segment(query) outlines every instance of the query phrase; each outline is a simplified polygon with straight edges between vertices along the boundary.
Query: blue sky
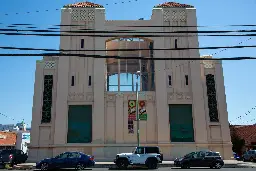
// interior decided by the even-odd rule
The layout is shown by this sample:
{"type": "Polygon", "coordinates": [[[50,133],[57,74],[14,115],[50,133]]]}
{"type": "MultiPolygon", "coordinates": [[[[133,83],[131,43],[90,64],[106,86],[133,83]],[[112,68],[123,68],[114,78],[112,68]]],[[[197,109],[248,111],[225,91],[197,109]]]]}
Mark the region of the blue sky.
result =
{"type": "MultiPolygon", "coordinates": [[[[35,63],[41,57],[0,57],[0,74],[1,78],[0,91],[0,112],[10,117],[6,118],[0,115],[0,124],[14,123],[23,120],[30,125],[32,114],[32,102],[33,98],[35,63]],[[15,118],[14,122],[11,118],[15,118]]],[[[224,61],[223,63],[229,118],[234,123],[245,123],[255,118],[256,111],[254,109],[247,117],[245,113],[256,105],[255,100],[256,95],[255,86],[255,68],[256,61],[224,61]],[[235,119],[241,115],[245,117],[241,120],[235,119]]],[[[0,27],[3,28],[8,24],[19,23],[29,23],[41,28],[47,28],[51,25],[60,24],[60,12],[54,9],[59,9],[66,4],[76,2],[76,0],[46,0],[42,1],[28,0],[24,1],[12,0],[1,0],[0,13],[0,27]]],[[[254,17],[256,4],[256,0],[248,0],[244,1],[240,0],[177,0],[176,2],[194,5],[197,9],[198,25],[218,25],[241,24],[254,24],[255,19],[254,17]]],[[[118,0],[95,0],[90,1],[104,5],[107,3],[110,5],[106,6],[106,18],[110,20],[132,20],[142,18],[149,19],[154,5],[164,2],[163,0],[131,0],[130,4],[127,0],[123,0],[123,4],[118,0]]],[[[0,36],[0,46],[32,47],[37,48],[59,48],[59,37],[13,36],[0,36]]],[[[200,46],[227,46],[238,45],[239,42],[244,41],[250,37],[200,37],[199,42],[200,46]]],[[[249,48],[245,49],[230,49],[217,54],[213,57],[250,56],[255,56],[256,52],[256,48],[249,48]]],[[[221,50],[205,50],[200,52],[201,55],[214,53],[221,50]]],[[[256,41],[254,37],[249,41],[242,44],[244,45],[254,45],[256,41]]],[[[222,28],[210,28],[211,30],[216,29],[228,30],[233,29],[247,29],[245,28],[236,28],[224,27],[222,28]]],[[[19,53],[18,51],[10,50],[0,50],[0,53],[19,53]]],[[[31,53],[28,50],[23,53],[31,53]]]]}

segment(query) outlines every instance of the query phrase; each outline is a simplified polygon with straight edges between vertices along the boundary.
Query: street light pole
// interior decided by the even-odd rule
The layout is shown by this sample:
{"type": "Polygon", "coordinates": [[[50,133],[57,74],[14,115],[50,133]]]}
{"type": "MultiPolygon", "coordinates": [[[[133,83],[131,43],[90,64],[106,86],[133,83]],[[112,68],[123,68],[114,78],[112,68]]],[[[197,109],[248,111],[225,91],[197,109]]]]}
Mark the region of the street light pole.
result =
{"type": "Polygon", "coordinates": [[[137,71],[136,76],[137,76],[136,79],[137,77],[136,82],[136,113],[137,127],[137,145],[139,148],[140,144],[140,139],[139,124],[140,119],[139,116],[139,96],[138,87],[139,89],[138,84],[138,79],[140,72],[141,71],[137,71]]]}

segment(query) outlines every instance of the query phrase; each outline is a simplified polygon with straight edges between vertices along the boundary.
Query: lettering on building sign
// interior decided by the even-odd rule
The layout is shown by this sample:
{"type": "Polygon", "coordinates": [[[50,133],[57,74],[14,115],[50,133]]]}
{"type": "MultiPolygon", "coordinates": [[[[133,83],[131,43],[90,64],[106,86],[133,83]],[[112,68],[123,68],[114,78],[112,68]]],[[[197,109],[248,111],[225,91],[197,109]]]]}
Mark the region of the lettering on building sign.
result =
{"type": "Polygon", "coordinates": [[[6,139],[6,135],[1,135],[0,133],[0,139],[6,139]]]}

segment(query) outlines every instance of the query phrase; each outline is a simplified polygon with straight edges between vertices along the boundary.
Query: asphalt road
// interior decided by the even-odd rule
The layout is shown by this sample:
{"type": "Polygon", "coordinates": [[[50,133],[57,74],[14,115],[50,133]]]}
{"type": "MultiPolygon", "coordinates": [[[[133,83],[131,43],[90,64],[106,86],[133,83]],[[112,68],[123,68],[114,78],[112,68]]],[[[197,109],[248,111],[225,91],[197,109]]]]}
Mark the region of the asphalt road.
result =
{"type": "MultiPolygon", "coordinates": [[[[190,170],[198,171],[196,170],[203,171],[216,171],[216,169],[200,168],[183,169],[169,168],[160,168],[154,171],[171,171],[169,170],[178,171],[192,171],[190,170]]],[[[223,168],[221,169],[219,170],[221,171],[255,171],[255,168],[223,168]]],[[[91,169],[87,169],[84,171],[88,170],[95,171],[106,171],[113,170],[118,171],[118,169],[114,169],[102,168],[93,168],[91,169]]],[[[126,169],[129,170],[148,170],[146,169],[126,169]]],[[[1,169],[0,171],[9,171],[7,170],[3,170],[1,169]]],[[[65,171],[67,171],[66,168],[65,171]]]]}

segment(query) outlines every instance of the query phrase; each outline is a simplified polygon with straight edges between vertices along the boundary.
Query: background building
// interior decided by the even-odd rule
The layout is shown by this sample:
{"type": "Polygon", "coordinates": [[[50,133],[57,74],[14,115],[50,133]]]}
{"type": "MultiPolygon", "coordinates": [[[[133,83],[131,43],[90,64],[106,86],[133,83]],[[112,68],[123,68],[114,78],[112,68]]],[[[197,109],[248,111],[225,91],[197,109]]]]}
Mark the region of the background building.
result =
{"type": "MultiPolygon", "coordinates": [[[[60,41],[60,49],[80,51],[64,52],[76,54],[76,56],[44,57],[42,61],[37,61],[36,67],[33,108],[31,139],[29,157],[31,161],[53,156],[65,151],[81,151],[94,155],[97,159],[113,159],[117,153],[131,151],[136,145],[136,126],[134,104],[136,99],[135,90],[135,83],[137,79],[137,71],[141,72],[138,78],[140,85],[140,114],[141,120],[140,125],[141,143],[149,145],[159,145],[164,154],[165,161],[195,150],[208,149],[219,151],[225,159],[230,159],[232,155],[232,144],[231,144],[222,67],[219,61],[201,61],[148,60],[130,59],[134,57],[163,58],[188,58],[193,57],[200,58],[199,49],[178,50],[179,48],[195,48],[199,47],[197,33],[184,33],[182,38],[179,34],[172,33],[171,38],[167,32],[183,31],[197,31],[196,27],[179,27],[183,26],[197,26],[196,10],[193,6],[171,2],[155,6],[150,20],[119,21],[105,20],[105,10],[103,6],[87,2],[68,5],[62,9],[61,25],[81,25],[79,26],[61,26],[62,34],[72,34],[66,32],[90,29],[105,31],[122,30],[134,30],[129,33],[105,33],[113,37],[95,37],[95,32],[79,33],[72,33],[73,36],[61,36],[60,41]],[[78,57],[83,54],[92,55],[105,55],[112,56],[117,55],[130,58],[129,60],[125,59],[78,57]],[[139,36],[141,31],[150,32],[165,32],[167,33],[153,33],[162,37],[150,37],[151,33],[143,33],[147,38],[139,36]],[[105,51],[113,49],[148,49],[139,51],[105,51]],[[153,50],[161,48],[173,48],[177,50],[153,50]],[[146,26],[148,27],[121,27],[119,26],[146,26]],[[95,49],[104,51],[82,51],[95,49]],[[151,26],[170,26],[168,27],[149,27],[151,26]]],[[[212,56],[202,56],[210,58],[212,56]]]]}

